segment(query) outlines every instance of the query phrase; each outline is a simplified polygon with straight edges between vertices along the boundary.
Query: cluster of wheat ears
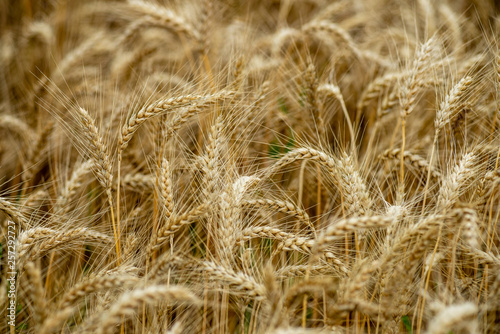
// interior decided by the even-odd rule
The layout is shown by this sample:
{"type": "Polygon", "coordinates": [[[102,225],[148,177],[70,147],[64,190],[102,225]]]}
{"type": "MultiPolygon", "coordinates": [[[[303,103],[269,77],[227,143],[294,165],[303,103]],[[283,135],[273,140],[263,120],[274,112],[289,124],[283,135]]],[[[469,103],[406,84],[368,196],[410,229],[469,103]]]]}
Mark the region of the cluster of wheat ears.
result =
{"type": "Polygon", "coordinates": [[[16,325],[12,328],[2,312],[0,331],[7,333],[317,333],[498,333],[500,329],[500,193],[500,54],[496,38],[500,32],[500,10],[494,1],[305,0],[197,1],[17,1],[1,0],[0,7],[0,171],[1,264],[0,303],[4,311],[8,307],[7,225],[16,223],[16,325]]]}

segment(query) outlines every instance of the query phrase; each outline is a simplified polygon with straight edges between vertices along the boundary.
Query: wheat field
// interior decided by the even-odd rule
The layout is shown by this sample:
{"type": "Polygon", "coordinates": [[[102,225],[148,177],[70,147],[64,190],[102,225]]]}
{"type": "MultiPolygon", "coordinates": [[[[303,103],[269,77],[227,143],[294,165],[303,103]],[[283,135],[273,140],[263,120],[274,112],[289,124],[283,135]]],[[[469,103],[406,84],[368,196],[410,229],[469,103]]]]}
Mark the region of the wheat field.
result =
{"type": "Polygon", "coordinates": [[[500,333],[500,48],[500,6],[492,0],[336,0],[213,0],[170,0],[86,1],[68,0],[0,0],[0,222],[2,333],[215,333],[415,333],[500,333]]]}

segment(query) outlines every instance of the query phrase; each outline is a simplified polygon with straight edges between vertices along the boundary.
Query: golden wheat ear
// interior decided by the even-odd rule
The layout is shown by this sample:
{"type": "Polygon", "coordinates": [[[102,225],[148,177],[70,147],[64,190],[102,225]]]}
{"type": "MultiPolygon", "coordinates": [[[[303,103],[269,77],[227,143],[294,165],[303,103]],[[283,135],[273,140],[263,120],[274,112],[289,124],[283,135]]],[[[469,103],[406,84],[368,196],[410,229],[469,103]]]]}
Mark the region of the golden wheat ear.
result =
{"type": "Polygon", "coordinates": [[[114,204],[112,192],[113,178],[113,169],[108,148],[105,144],[97,128],[93,119],[85,109],[79,107],[77,115],[83,136],[88,146],[87,153],[94,162],[93,169],[97,179],[101,185],[105,190],[111,214],[111,219],[115,242],[115,246],[118,265],[120,263],[121,245],[120,239],[121,239],[119,220],[117,225],[114,214],[114,204]]]}

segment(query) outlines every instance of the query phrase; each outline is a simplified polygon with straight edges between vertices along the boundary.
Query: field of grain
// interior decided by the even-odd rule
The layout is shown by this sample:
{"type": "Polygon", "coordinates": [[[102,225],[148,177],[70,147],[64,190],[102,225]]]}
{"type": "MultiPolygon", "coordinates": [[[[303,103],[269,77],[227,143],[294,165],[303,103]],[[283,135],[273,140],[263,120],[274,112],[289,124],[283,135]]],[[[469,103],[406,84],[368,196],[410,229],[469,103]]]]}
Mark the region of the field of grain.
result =
{"type": "Polygon", "coordinates": [[[422,333],[500,333],[500,39],[500,6],[492,0],[247,0],[138,0],[118,1],[38,0],[0,0],[0,296],[2,333],[195,333],[210,334],[239,333],[422,333]]]}

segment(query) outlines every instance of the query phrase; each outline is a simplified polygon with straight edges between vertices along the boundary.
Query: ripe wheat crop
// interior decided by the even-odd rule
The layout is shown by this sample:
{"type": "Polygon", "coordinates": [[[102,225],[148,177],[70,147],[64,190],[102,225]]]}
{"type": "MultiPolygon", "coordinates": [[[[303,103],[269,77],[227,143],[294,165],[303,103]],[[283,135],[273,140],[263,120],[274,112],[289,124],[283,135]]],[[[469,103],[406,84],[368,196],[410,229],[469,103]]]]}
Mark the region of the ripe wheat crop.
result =
{"type": "Polygon", "coordinates": [[[287,0],[265,1],[194,0],[2,1],[0,5],[0,292],[1,333],[200,333],[204,334],[307,333],[500,333],[500,39],[500,6],[494,0],[356,0],[287,0]]]}

